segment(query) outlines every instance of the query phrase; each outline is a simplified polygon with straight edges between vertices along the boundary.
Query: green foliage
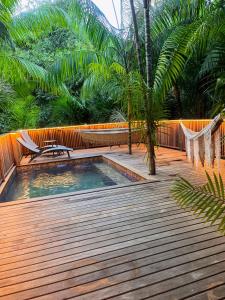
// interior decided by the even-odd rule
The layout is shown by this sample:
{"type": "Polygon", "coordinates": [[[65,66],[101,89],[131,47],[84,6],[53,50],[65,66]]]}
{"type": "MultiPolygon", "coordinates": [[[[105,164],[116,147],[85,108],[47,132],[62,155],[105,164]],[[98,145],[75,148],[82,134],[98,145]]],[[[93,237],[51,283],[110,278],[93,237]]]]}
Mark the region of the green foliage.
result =
{"type": "Polygon", "coordinates": [[[85,108],[78,104],[77,100],[73,98],[67,99],[69,98],[59,98],[53,103],[52,108],[52,112],[49,121],[50,125],[65,125],[80,124],[84,122],[85,118],[85,112],[86,114],[85,108]]]}
{"type": "Polygon", "coordinates": [[[102,123],[109,122],[111,118],[112,112],[119,107],[119,104],[115,102],[115,100],[105,93],[104,92],[104,96],[96,93],[94,97],[86,103],[86,108],[88,112],[88,119],[86,119],[86,122],[95,123],[102,123]]]}
{"type": "Polygon", "coordinates": [[[158,73],[159,79],[157,83],[156,89],[164,91],[166,95],[170,88],[174,83],[179,85],[183,110],[183,117],[187,116],[196,117],[209,117],[211,109],[213,104],[220,105],[217,110],[223,106],[223,82],[219,79],[223,78],[224,70],[224,53],[223,46],[225,42],[224,38],[225,12],[224,7],[221,3],[215,1],[209,2],[202,0],[192,0],[188,1],[180,0],[172,0],[168,1],[162,1],[155,11],[153,28],[154,38],[159,48],[158,73]],[[179,30],[184,32],[179,38],[179,30]],[[169,72],[168,73],[165,63],[167,64],[169,72]],[[159,50],[162,46],[163,51],[159,50]]]}
{"type": "Polygon", "coordinates": [[[36,40],[35,43],[31,40],[27,40],[25,45],[20,47],[18,50],[21,56],[43,67],[44,68],[49,69],[50,67],[56,60],[61,58],[66,55],[76,47],[77,42],[76,38],[74,34],[68,30],[61,28],[54,28],[53,30],[42,35],[41,39],[36,40]]]}
{"type": "Polygon", "coordinates": [[[202,186],[195,186],[185,179],[181,178],[175,182],[171,190],[173,196],[178,203],[182,208],[187,208],[192,210],[196,214],[202,217],[206,221],[212,224],[216,223],[217,228],[224,233],[225,231],[225,193],[224,186],[221,175],[217,176],[214,172],[212,179],[206,171],[207,183],[202,186]]]}
{"type": "Polygon", "coordinates": [[[35,128],[38,122],[40,111],[39,107],[36,105],[34,97],[30,96],[26,96],[28,97],[22,99],[18,99],[14,102],[11,104],[10,108],[11,120],[10,124],[12,129],[25,128],[35,128]]]}
{"type": "Polygon", "coordinates": [[[10,126],[11,117],[10,110],[10,106],[15,99],[16,93],[8,83],[2,80],[0,80],[0,133],[3,133],[8,131],[11,129],[10,126]]]}

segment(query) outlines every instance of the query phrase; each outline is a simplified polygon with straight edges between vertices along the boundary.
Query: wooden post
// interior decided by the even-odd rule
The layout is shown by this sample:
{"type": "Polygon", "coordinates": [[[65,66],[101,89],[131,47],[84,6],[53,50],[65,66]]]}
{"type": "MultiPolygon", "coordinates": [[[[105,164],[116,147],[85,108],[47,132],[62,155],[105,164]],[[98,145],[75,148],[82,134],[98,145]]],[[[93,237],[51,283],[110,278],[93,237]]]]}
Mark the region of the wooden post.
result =
{"type": "Polygon", "coordinates": [[[21,157],[22,155],[21,154],[22,150],[21,152],[21,146],[17,143],[16,139],[18,135],[17,133],[10,133],[11,142],[13,151],[13,154],[15,165],[18,166],[20,165],[21,157]]]}
{"type": "Polygon", "coordinates": [[[3,182],[5,181],[5,176],[3,168],[2,160],[0,157],[0,175],[3,182]]]}
{"type": "Polygon", "coordinates": [[[183,145],[183,134],[182,129],[180,123],[178,125],[178,149],[179,147],[180,151],[183,151],[184,150],[183,145]]]}

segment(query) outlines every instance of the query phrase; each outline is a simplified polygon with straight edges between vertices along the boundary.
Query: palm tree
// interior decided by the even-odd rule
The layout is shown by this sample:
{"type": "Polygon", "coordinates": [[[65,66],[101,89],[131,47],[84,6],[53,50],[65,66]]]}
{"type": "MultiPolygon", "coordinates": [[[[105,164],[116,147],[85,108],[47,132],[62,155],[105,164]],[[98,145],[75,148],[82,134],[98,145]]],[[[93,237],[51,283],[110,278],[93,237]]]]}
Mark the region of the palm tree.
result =
{"type": "Polygon", "coordinates": [[[158,90],[157,97],[165,97],[172,84],[176,91],[177,99],[180,102],[179,95],[187,95],[187,100],[194,99],[191,103],[185,102],[185,107],[190,106],[190,110],[194,107],[196,102],[200,106],[201,102],[206,103],[208,112],[213,104],[218,104],[217,110],[221,109],[223,95],[224,53],[223,45],[224,43],[224,33],[225,13],[223,3],[220,1],[206,2],[205,0],[189,1],[189,5],[183,0],[172,0],[161,3],[154,11],[152,33],[154,43],[159,45],[159,53],[158,66],[161,65],[157,72],[153,90],[158,90]]]}
{"type": "Polygon", "coordinates": [[[17,50],[16,45],[24,42],[27,37],[35,37],[35,35],[46,29],[46,26],[55,23],[66,25],[66,17],[63,11],[55,7],[45,6],[34,12],[18,15],[14,15],[15,9],[18,2],[17,0],[10,0],[8,1],[1,2],[0,7],[0,77],[4,80],[12,84],[19,83],[22,89],[24,85],[32,81],[44,90],[49,90],[55,93],[60,93],[69,97],[69,93],[66,87],[63,83],[54,81],[47,70],[36,64],[24,58],[20,57],[17,50]]]}
{"type": "Polygon", "coordinates": [[[130,5],[131,11],[134,30],[135,43],[136,47],[137,59],[140,73],[142,77],[144,83],[146,76],[146,93],[144,93],[144,97],[146,122],[146,131],[147,147],[149,160],[149,171],[151,175],[156,175],[155,156],[155,152],[154,148],[155,144],[155,135],[156,127],[155,120],[153,114],[153,101],[152,97],[153,95],[152,91],[153,85],[153,79],[152,56],[152,51],[150,29],[150,18],[149,9],[151,2],[143,0],[144,8],[145,32],[145,50],[146,72],[144,72],[141,53],[141,47],[137,20],[135,8],[133,0],[130,0],[130,5]]]}

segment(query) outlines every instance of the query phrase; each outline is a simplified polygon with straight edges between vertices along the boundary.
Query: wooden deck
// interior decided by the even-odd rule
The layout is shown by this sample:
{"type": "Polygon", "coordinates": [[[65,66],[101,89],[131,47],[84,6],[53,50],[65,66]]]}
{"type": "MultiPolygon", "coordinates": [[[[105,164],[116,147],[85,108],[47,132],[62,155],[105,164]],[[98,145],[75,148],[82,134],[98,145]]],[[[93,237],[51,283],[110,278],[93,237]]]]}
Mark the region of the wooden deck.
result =
{"type": "MultiPolygon", "coordinates": [[[[133,156],[126,155],[127,150],[123,147],[111,151],[107,148],[75,151],[74,158],[91,153],[102,153],[142,173],[148,180],[130,185],[105,189],[101,191],[92,191],[38,201],[18,201],[0,204],[0,224],[1,228],[0,245],[0,299],[18,300],[29,299],[45,299],[58,300],[67,299],[98,300],[102,299],[129,300],[147,299],[168,300],[183,299],[204,300],[225,299],[225,238],[215,231],[215,228],[202,223],[200,219],[193,217],[191,213],[180,209],[170,197],[169,191],[175,176],[180,173],[196,181],[204,180],[202,170],[195,171],[190,164],[185,161],[185,153],[161,148],[158,151],[158,175],[154,178],[148,177],[146,167],[143,161],[144,150],[136,148],[133,156]]],[[[22,163],[27,164],[25,159],[22,163]]]]}

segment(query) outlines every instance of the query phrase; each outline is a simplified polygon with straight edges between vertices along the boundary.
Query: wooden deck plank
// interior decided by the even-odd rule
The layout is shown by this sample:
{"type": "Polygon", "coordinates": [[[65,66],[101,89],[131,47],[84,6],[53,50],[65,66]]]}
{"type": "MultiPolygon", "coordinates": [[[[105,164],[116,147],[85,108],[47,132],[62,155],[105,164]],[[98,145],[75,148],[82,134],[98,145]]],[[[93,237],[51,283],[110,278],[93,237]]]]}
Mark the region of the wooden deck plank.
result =
{"type": "MultiPolygon", "coordinates": [[[[106,237],[110,234],[120,233],[119,234],[128,232],[126,231],[129,230],[134,229],[138,230],[138,228],[143,227],[146,229],[146,225],[151,225],[150,229],[158,228],[162,227],[162,221],[160,218],[160,222],[153,224],[153,222],[147,219],[145,220],[139,220],[139,222],[128,222],[128,224],[124,223],[121,227],[115,226],[111,226],[107,228],[103,229],[102,225],[98,231],[95,230],[91,232],[83,231],[73,232],[73,230],[67,231],[59,232],[59,234],[48,235],[41,239],[32,239],[28,237],[26,243],[23,241],[19,246],[15,247],[15,240],[11,245],[11,246],[3,244],[0,250],[1,258],[4,258],[3,252],[8,254],[12,252],[16,251],[18,256],[20,250],[24,249],[28,250],[29,249],[33,251],[35,246],[42,246],[45,244],[51,243],[63,240],[67,241],[72,239],[76,239],[78,241],[82,241],[82,240],[96,237],[96,235],[99,237],[106,237]]],[[[179,217],[177,215],[173,216],[167,220],[163,220],[163,226],[169,226],[173,224],[182,223],[186,221],[196,222],[200,222],[200,220],[193,220],[189,215],[185,216],[184,214],[179,217]]],[[[27,252],[22,252],[25,253],[27,252]]]]}
{"type": "Polygon", "coordinates": [[[225,295],[225,284],[223,284],[224,280],[222,279],[221,281],[221,278],[222,274],[219,274],[219,278],[216,279],[220,279],[216,282],[215,280],[214,284],[212,284],[210,283],[207,287],[206,285],[205,291],[202,292],[197,294],[197,295],[189,297],[187,297],[184,299],[191,300],[197,300],[214,299],[218,300],[220,299],[224,299],[225,295]],[[211,289],[210,287],[211,285],[211,289]]]}
{"type": "Polygon", "coordinates": [[[66,244],[66,243],[61,246],[50,248],[52,247],[35,252],[13,256],[8,257],[10,258],[1,259],[1,267],[0,276],[1,278],[1,273],[9,269],[22,267],[28,265],[36,264],[40,262],[44,262],[52,259],[66,256],[72,254],[70,253],[83,255],[87,251],[93,250],[97,250],[101,248],[110,247],[114,247],[120,244],[125,243],[129,241],[135,243],[136,240],[143,238],[147,239],[152,240],[160,239],[164,237],[177,234],[182,232],[193,231],[199,229],[204,229],[203,224],[196,224],[184,226],[184,224],[181,224],[175,228],[168,231],[167,228],[161,229],[144,230],[125,235],[121,235],[111,236],[107,239],[98,238],[85,240],[78,242],[73,242],[66,244]]]}
{"type": "MultiPolygon", "coordinates": [[[[0,299],[6,300],[45,299],[53,300],[72,299],[124,299],[128,300],[149,299],[182,299],[187,298],[201,300],[214,293],[223,296],[225,283],[225,238],[215,231],[215,227],[204,223],[189,212],[177,207],[175,202],[170,198],[169,190],[176,174],[181,174],[185,168],[186,176],[192,178],[195,183],[204,182],[204,170],[195,170],[185,160],[184,153],[160,148],[158,158],[159,172],[154,183],[150,178],[146,182],[118,187],[108,188],[104,190],[80,192],[67,195],[48,197],[44,200],[34,201],[18,201],[0,204],[0,224],[1,228],[0,241],[0,299]]],[[[116,151],[107,151],[106,155],[141,171],[146,172],[143,160],[143,151],[137,150],[132,157],[126,154],[123,148],[116,151]]],[[[101,154],[106,150],[100,149],[101,154]]]]}
{"type": "Polygon", "coordinates": [[[186,233],[178,235],[172,238],[166,238],[155,242],[145,242],[131,246],[126,247],[112,251],[101,253],[98,255],[93,255],[87,258],[80,260],[76,260],[76,256],[71,256],[67,263],[64,259],[61,264],[56,261],[51,265],[48,264],[43,266],[39,265],[40,268],[36,271],[33,267],[29,270],[26,269],[26,273],[23,274],[22,272],[17,276],[12,272],[12,276],[5,279],[0,280],[0,286],[6,286],[16,282],[24,282],[33,278],[43,277],[54,274],[60,273],[66,271],[71,271],[71,262],[77,261],[75,262],[77,263],[72,265],[72,268],[76,269],[77,275],[82,275],[81,267],[88,266],[92,271],[98,269],[94,264],[102,262],[105,266],[106,260],[111,260],[116,258],[120,259],[125,256],[137,252],[141,252],[147,249],[147,253],[150,255],[155,255],[155,254],[164,252],[163,247],[161,246],[166,246],[167,251],[182,247],[186,247],[200,242],[203,237],[205,242],[212,240],[216,243],[215,239],[221,238],[214,232],[208,233],[204,233],[200,230],[194,234],[186,233]],[[91,269],[92,266],[95,269],[91,269]]]}
{"type": "MultiPolygon", "coordinates": [[[[61,241],[65,240],[65,242],[71,241],[71,239],[78,241],[86,240],[93,238],[97,236],[106,239],[108,235],[112,233],[114,234],[118,234],[121,236],[124,234],[128,234],[127,229],[132,230],[136,229],[137,233],[144,225],[144,229],[147,229],[146,225],[150,225],[152,229],[159,229],[159,231],[162,231],[162,227],[169,226],[175,224],[182,223],[186,221],[192,224],[196,224],[202,222],[199,220],[194,220],[188,216],[184,215],[180,217],[172,215],[169,220],[165,219],[160,219],[161,222],[154,223],[148,220],[142,222],[128,223],[129,224],[123,223],[122,226],[116,227],[104,228],[100,227],[100,229],[96,230],[92,230],[92,232],[81,232],[74,235],[74,233],[70,231],[59,235],[48,236],[43,239],[33,239],[27,238],[27,242],[19,243],[21,244],[17,246],[18,240],[14,241],[11,246],[3,244],[1,251],[1,257],[3,258],[9,256],[9,254],[14,255],[19,255],[20,251],[26,249],[23,253],[37,251],[37,248],[33,247],[40,246],[44,248],[50,246],[49,243],[51,243],[51,247],[54,245],[52,243],[61,241]],[[6,256],[3,256],[5,252],[6,256]],[[15,252],[17,253],[10,253],[15,252]]],[[[112,236],[109,237],[112,238],[112,236]]]]}
{"type": "MultiPolygon", "coordinates": [[[[8,216],[14,216],[15,213],[20,215],[29,214],[30,208],[37,213],[42,211],[46,208],[50,209],[50,211],[45,213],[57,212],[60,208],[64,209],[73,208],[88,207],[89,205],[96,204],[96,209],[102,203],[107,204],[112,202],[113,199],[115,203],[115,197],[117,194],[113,189],[114,193],[108,195],[103,192],[94,196],[92,196],[89,200],[88,196],[84,197],[80,196],[77,200],[75,196],[67,197],[59,199],[53,200],[54,198],[47,201],[43,201],[27,203],[21,204],[25,209],[20,211],[18,207],[10,207],[10,215],[9,212],[9,208],[3,207],[0,204],[1,210],[1,214],[3,218],[8,216]],[[48,205],[44,202],[49,202],[49,205],[48,205]]],[[[170,183],[158,183],[160,184],[157,189],[153,184],[148,182],[142,187],[136,188],[136,190],[128,189],[122,190],[124,195],[121,195],[121,190],[118,194],[118,199],[117,198],[118,203],[122,202],[127,200],[127,196],[135,199],[135,195],[140,196],[140,189],[143,193],[145,192],[150,193],[150,200],[154,201],[157,196],[162,196],[166,193],[168,197],[168,188],[170,185],[170,183]],[[160,191],[162,192],[160,194],[156,193],[160,191]]]]}
{"type": "MultiPolygon", "coordinates": [[[[34,210],[35,215],[33,216],[29,214],[22,214],[22,217],[26,217],[26,219],[20,219],[21,214],[15,215],[11,217],[5,218],[8,222],[9,225],[15,225],[15,220],[20,224],[24,225],[28,224],[29,226],[29,221],[33,222],[41,220],[41,216],[45,221],[46,217],[49,219],[55,216],[57,220],[60,219],[60,212],[65,214],[66,216],[70,213],[76,212],[77,215],[86,215],[91,212],[96,213],[112,210],[116,208],[118,210],[124,207],[137,206],[141,206],[142,203],[147,204],[148,206],[152,205],[153,207],[165,204],[165,205],[170,204],[171,207],[177,205],[173,202],[169,201],[168,193],[162,191],[161,195],[152,196],[152,191],[146,192],[144,192],[148,198],[145,197],[144,200],[140,192],[139,194],[129,195],[122,197],[115,203],[108,203],[106,197],[106,202],[103,206],[95,205],[98,207],[93,207],[96,203],[92,203],[88,206],[76,207],[76,205],[67,207],[61,210],[59,206],[59,212],[52,212],[48,213],[43,210],[41,214],[36,214],[34,210]],[[139,197],[139,202],[134,198],[137,196],[139,197]]],[[[5,224],[4,220],[1,224],[5,224]]],[[[61,216],[62,218],[62,213],[61,216]]]]}
{"type": "MultiPolygon", "coordinates": [[[[84,215],[74,217],[74,215],[70,217],[66,217],[60,223],[60,219],[55,221],[50,220],[40,223],[40,226],[36,227],[39,223],[38,222],[34,222],[33,226],[32,223],[27,225],[28,226],[9,227],[1,233],[8,236],[13,234],[19,230],[20,228],[21,230],[21,235],[23,232],[28,234],[30,232],[36,232],[38,228],[43,229],[49,226],[55,227],[66,224],[65,223],[66,219],[69,219],[75,223],[79,223],[79,219],[83,224],[83,225],[92,224],[96,224],[98,219],[99,216],[100,218],[101,213],[90,213],[83,216],[84,215]]],[[[148,208],[145,205],[141,206],[126,207],[122,209],[116,210],[112,210],[108,213],[104,212],[104,216],[102,217],[103,221],[103,224],[107,219],[107,217],[114,217],[119,219],[119,216],[122,217],[125,215],[127,216],[129,210],[129,215],[133,215],[138,209],[140,214],[142,211],[143,213],[147,210],[148,210],[150,215],[153,216],[156,214],[158,214],[166,212],[176,212],[178,213],[182,211],[178,209],[177,210],[176,206],[165,206],[164,208],[160,207],[156,207],[151,209],[147,209],[148,208]]]]}
{"type": "MultiPolygon", "coordinates": [[[[167,281],[162,281],[160,286],[159,283],[154,286],[150,286],[146,288],[141,289],[137,289],[129,293],[125,293],[120,296],[112,297],[109,299],[118,300],[122,300],[127,299],[132,300],[149,299],[153,300],[176,299],[185,299],[194,300],[196,294],[209,289],[210,285],[215,287],[211,290],[209,294],[205,293],[205,297],[200,299],[204,300],[219,299],[224,299],[224,293],[218,298],[213,297],[214,293],[214,288],[225,283],[225,272],[221,272],[222,267],[223,269],[224,264],[222,265],[213,265],[197,271],[196,274],[201,274],[197,280],[194,278],[195,274],[194,272],[184,275],[180,277],[175,277],[174,279],[167,281]],[[166,289],[170,291],[163,293],[163,290],[167,290],[166,289]],[[218,273],[216,270],[218,266],[218,273]],[[162,285],[165,283],[165,286],[162,285]],[[199,279],[204,278],[201,280],[199,279]]],[[[83,300],[88,298],[84,296],[84,297],[69,298],[72,299],[81,299],[83,300]]],[[[223,292],[223,290],[220,291],[223,292]]]]}
{"type": "MultiPolygon", "coordinates": [[[[16,269],[10,269],[6,271],[2,272],[0,279],[3,279],[10,278],[10,277],[29,273],[50,268],[57,266],[68,264],[74,262],[78,267],[80,263],[84,261],[89,263],[93,263],[92,258],[93,256],[98,258],[107,255],[115,255],[115,251],[122,250],[126,251],[131,247],[138,245],[140,247],[148,245],[148,247],[156,247],[165,244],[174,243],[180,240],[187,239],[191,237],[194,239],[196,237],[201,236],[205,238],[210,234],[214,234],[214,237],[218,237],[218,234],[214,232],[209,232],[209,230],[204,230],[200,229],[195,231],[194,233],[191,231],[170,237],[168,237],[154,241],[145,238],[137,239],[135,244],[129,241],[125,243],[118,244],[113,247],[105,247],[98,251],[94,250],[87,251],[84,255],[77,254],[73,254],[59,258],[54,259],[37,264],[31,265],[27,265],[23,267],[16,269]]],[[[188,241],[191,243],[191,240],[188,241]]]]}
{"type": "MultiPolygon", "coordinates": [[[[70,271],[70,283],[68,283],[68,272],[59,273],[54,276],[50,276],[37,279],[39,280],[31,280],[22,284],[11,285],[3,289],[3,293],[0,287],[0,295],[5,295],[9,294],[18,293],[11,298],[16,297],[24,299],[25,298],[32,298],[40,295],[40,291],[39,287],[48,285],[48,292],[65,289],[69,287],[69,285],[73,287],[80,284],[90,282],[104,278],[106,273],[109,277],[110,276],[123,272],[136,269],[148,265],[152,265],[157,262],[163,261],[167,263],[168,259],[175,259],[179,256],[182,256],[193,253],[202,249],[209,248],[218,245],[223,244],[223,239],[220,237],[211,241],[203,242],[175,249],[169,251],[164,248],[165,252],[159,253],[154,252],[154,254],[150,255],[149,250],[134,253],[131,255],[127,255],[123,257],[120,256],[116,259],[110,261],[106,261],[98,266],[84,267],[82,269],[70,271]],[[22,292],[18,292],[22,290],[22,292]]],[[[168,261],[172,265],[172,260],[168,261]]]]}
{"type": "MultiPolygon", "coordinates": [[[[40,239],[53,235],[67,233],[68,230],[72,230],[72,232],[80,232],[81,229],[88,233],[88,230],[97,230],[102,231],[100,230],[106,227],[109,228],[110,226],[114,227],[118,227],[122,226],[127,223],[136,223],[142,221],[149,220],[148,214],[151,209],[150,207],[143,212],[133,212],[125,214],[119,214],[119,219],[117,216],[101,220],[101,224],[97,222],[92,221],[88,222],[89,221],[79,223],[75,221],[67,221],[69,223],[58,226],[49,226],[47,229],[43,228],[38,231],[30,231],[28,237],[25,230],[20,236],[16,230],[15,234],[7,235],[0,240],[2,244],[13,241],[24,235],[24,237],[29,238],[35,237],[40,235],[40,239]]],[[[179,216],[187,216],[191,217],[189,213],[178,209],[174,209],[171,214],[167,214],[163,212],[154,215],[151,219],[152,222],[159,222],[165,218],[179,218],[179,216]]]]}
{"type": "MultiPolygon", "coordinates": [[[[116,296],[118,300],[120,295],[132,289],[137,289],[146,285],[152,285],[148,289],[149,296],[153,296],[168,290],[178,287],[184,283],[188,283],[195,280],[191,275],[186,273],[201,269],[201,275],[204,279],[204,276],[213,275],[223,271],[225,266],[225,261],[224,252],[219,253],[225,249],[225,245],[220,245],[217,250],[217,246],[212,249],[201,250],[196,253],[193,253],[164,262],[164,261],[142,267],[134,264],[132,271],[124,271],[122,267],[119,274],[105,277],[96,281],[93,281],[86,283],[84,281],[82,285],[76,286],[76,279],[69,281],[73,287],[65,289],[65,284],[60,287],[64,289],[51,294],[47,291],[48,295],[37,297],[37,299],[47,300],[48,299],[55,299],[55,300],[79,297],[79,299],[93,299],[98,300],[116,296]],[[195,260],[195,265],[191,262],[195,260]],[[214,260],[218,261],[216,264],[214,260]]],[[[91,280],[93,274],[90,274],[90,280],[91,280]]]]}
{"type": "MultiPolygon", "coordinates": [[[[106,227],[109,228],[115,227],[119,227],[128,223],[126,222],[133,223],[138,222],[142,220],[149,220],[149,215],[150,209],[147,209],[143,212],[135,212],[124,214],[120,214],[116,216],[109,217],[105,219],[100,223],[96,222],[81,222],[81,223],[74,221],[69,221],[68,219],[68,224],[58,225],[59,224],[48,225],[48,229],[44,228],[34,231],[30,231],[29,234],[26,234],[26,231],[19,233],[15,230],[13,235],[5,235],[1,240],[3,246],[8,243],[16,242],[20,243],[18,246],[20,245],[28,239],[36,239],[37,238],[42,239],[51,234],[56,235],[54,234],[66,233],[67,231],[71,232],[71,230],[74,232],[81,232],[81,228],[84,234],[93,232],[100,231],[106,227]]],[[[154,214],[151,218],[152,222],[158,222],[162,221],[166,218],[174,218],[185,215],[188,215],[188,213],[177,209],[175,209],[169,212],[162,212],[154,214]]]]}
{"type": "MultiPolygon", "coordinates": [[[[88,245],[91,250],[92,244],[96,244],[104,239],[104,247],[108,240],[117,243],[117,237],[120,237],[119,242],[123,241],[123,237],[131,239],[136,238],[136,235],[143,232],[149,232],[150,235],[158,234],[166,230],[164,229],[172,231],[180,227],[177,223],[172,225],[167,224],[160,228],[153,229],[151,224],[147,225],[142,224],[140,227],[135,227],[127,230],[123,232],[119,231],[115,232],[109,232],[103,236],[101,234],[100,236],[95,234],[91,236],[79,237],[80,238],[74,237],[60,241],[49,241],[48,244],[20,249],[10,252],[1,255],[1,260],[0,265],[2,265],[16,261],[28,259],[46,255],[51,251],[51,253],[63,251],[71,248],[75,250],[76,246],[79,242],[79,247],[76,248],[82,247],[88,245]]],[[[179,225],[183,228],[199,224],[199,220],[190,220],[185,222],[185,227],[182,221],[179,225]]]]}

